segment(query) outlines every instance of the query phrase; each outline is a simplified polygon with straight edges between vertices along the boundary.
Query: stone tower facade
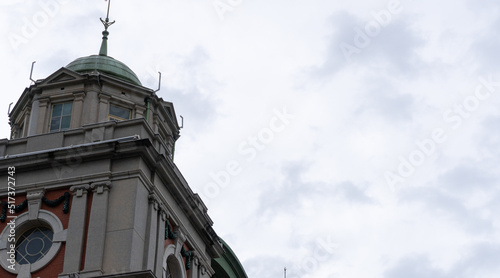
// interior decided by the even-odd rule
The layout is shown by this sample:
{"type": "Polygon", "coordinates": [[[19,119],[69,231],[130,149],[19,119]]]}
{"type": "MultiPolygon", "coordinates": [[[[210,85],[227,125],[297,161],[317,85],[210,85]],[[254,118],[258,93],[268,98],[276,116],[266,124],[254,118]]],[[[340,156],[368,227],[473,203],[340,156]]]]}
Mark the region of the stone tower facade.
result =
{"type": "Polygon", "coordinates": [[[142,86],[134,72],[123,63],[108,56],[105,43],[99,54],[80,58],[26,88],[10,113],[11,138],[0,140],[0,200],[0,277],[41,278],[65,277],[164,277],[179,278],[246,277],[239,261],[231,251],[231,264],[221,263],[226,245],[212,229],[213,223],[202,200],[192,190],[173,161],[173,155],[180,130],[173,104],[162,99],[151,89],[142,86]],[[233,265],[218,273],[213,269],[222,269],[223,265],[233,265]],[[217,257],[216,268],[212,267],[217,257]]]}

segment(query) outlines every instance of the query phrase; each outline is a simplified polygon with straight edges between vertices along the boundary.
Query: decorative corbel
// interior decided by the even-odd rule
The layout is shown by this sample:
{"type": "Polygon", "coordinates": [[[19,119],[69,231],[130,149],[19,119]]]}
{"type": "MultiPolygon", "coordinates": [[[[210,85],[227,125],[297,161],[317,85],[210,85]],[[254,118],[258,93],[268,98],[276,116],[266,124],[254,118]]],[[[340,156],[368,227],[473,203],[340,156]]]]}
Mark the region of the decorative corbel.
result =
{"type": "Polygon", "coordinates": [[[37,189],[33,190],[27,191],[27,196],[26,198],[28,202],[29,220],[35,220],[38,218],[39,210],[41,209],[42,199],[44,197],[45,191],[44,189],[37,189]]]}
{"type": "Polygon", "coordinates": [[[183,248],[185,240],[186,242],[186,237],[185,235],[179,226],[175,226],[177,227],[174,227],[174,233],[178,235],[174,243],[175,247],[175,251],[176,255],[180,254],[184,247],[183,248]]]}
{"type": "Polygon", "coordinates": [[[148,198],[150,204],[152,204],[155,211],[161,210],[160,209],[160,207],[159,202],[157,198],[154,194],[150,194],[148,198]]]}

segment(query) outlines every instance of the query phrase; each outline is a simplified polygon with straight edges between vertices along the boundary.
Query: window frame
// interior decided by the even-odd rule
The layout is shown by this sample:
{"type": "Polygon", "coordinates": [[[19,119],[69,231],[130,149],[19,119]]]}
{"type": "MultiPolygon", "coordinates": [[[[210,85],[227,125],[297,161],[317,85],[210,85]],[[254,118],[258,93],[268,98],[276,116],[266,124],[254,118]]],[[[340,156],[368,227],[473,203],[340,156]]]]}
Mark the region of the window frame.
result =
{"type": "Polygon", "coordinates": [[[73,101],[67,101],[63,102],[52,103],[51,106],[49,121],[49,133],[53,133],[57,132],[64,131],[71,129],[71,122],[73,115],[73,101]],[[54,118],[54,107],[58,105],[62,105],[61,110],[61,115],[57,116],[55,116],[60,118],[59,124],[59,128],[57,129],[52,130],[52,122],[54,118]],[[68,117],[69,116],[69,126],[66,128],[62,128],[63,120],[64,117],[68,117]],[[63,114],[64,112],[64,108],[66,104],[71,104],[71,111],[69,115],[68,114],[63,114]]]}
{"type": "Polygon", "coordinates": [[[117,121],[123,121],[130,120],[132,117],[132,109],[125,107],[121,105],[118,105],[114,103],[109,103],[108,114],[108,121],[114,120],[117,121]],[[123,118],[116,115],[111,114],[111,107],[113,106],[119,109],[127,110],[129,113],[128,118],[123,118]]]}
{"type": "MultiPolygon", "coordinates": [[[[40,223],[40,225],[35,225],[32,227],[30,227],[23,232],[17,235],[15,243],[16,257],[16,262],[21,265],[28,264],[33,264],[40,260],[47,255],[50,249],[50,248],[54,242],[54,232],[50,226],[43,223],[40,223]],[[34,256],[30,254],[22,254],[19,250],[19,244],[20,244],[26,240],[29,240],[29,237],[33,235],[35,229],[39,229],[41,230],[42,228],[50,231],[51,234],[50,245],[46,251],[44,252],[46,253],[39,254],[35,254],[39,257],[33,262],[29,262],[29,256],[27,259],[26,256],[29,255],[34,256]],[[20,263],[17,257],[19,253],[25,261],[28,261],[28,263],[20,263]],[[32,232],[28,235],[24,235],[29,232],[32,232]],[[21,238],[24,236],[23,240],[21,238]]],[[[28,253],[27,251],[26,249],[26,253],[28,253]]]]}

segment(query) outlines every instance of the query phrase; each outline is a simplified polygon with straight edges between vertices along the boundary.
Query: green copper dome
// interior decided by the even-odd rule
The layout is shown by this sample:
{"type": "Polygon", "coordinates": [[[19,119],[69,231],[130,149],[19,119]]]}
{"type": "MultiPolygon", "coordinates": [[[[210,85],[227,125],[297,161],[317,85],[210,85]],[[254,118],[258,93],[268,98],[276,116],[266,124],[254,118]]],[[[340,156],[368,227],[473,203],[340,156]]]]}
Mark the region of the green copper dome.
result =
{"type": "Polygon", "coordinates": [[[102,55],[90,55],[92,56],[82,57],[75,60],[66,66],[66,68],[79,73],[90,73],[95,71],[112,76],[131,83],[142,86],[142,85],[136,74],[125,64],[111,57],[102,55]]]}

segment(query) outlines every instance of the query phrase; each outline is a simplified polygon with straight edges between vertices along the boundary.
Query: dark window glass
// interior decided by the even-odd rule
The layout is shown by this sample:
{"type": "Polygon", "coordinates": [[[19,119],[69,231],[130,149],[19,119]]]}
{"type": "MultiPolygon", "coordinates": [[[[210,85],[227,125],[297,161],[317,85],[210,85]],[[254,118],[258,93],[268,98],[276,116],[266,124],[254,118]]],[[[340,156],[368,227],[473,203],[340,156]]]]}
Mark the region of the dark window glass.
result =
{"type": "Polygon", "coordinates": [[[71,117],[72,109],[72,102],[67,102],[69,103],[65,103],[53,105],[50,126],[50,132],[54,132],[59,131],[66,130],[70,128],[71,117]]]}
{"type": "Polygon", "coordinates": [[[118,106],[112,105],[110,105],[109,116],[110,114],[110,119],[125,120],[131,119],[130,118],[130,113],[131,113],[129,109],[126,109],[118,106]]]}
{"type": "Polygon", "coordinates": [[[66,116],[71,115],[72,111],[72,103],[67,103],[63,104],[63,114],[61,115],[66,116]]]}
{"type": "Polygon", "coordinates": [[[71,116],[64,116],[63,118],[62,116],[61,129],[61,130],[65,130],[69,129],[71,120],[71,116]]]}
{"type": "Polygon", "coordinates": [[[16,244],[16,261],[20,264],[32,264],[36,262],[46,255],[52,245],[53,241],[53,231],[46,227],[35,227],[25,232],[17,239],[16,244]]]}
{"type": "Polygon", "coordinates": [[[61,116],[62,110],[62,108],[63,104],[56,104],[58,105],[54,105],[53,108],[52,116],[55,117],[61,116]]]}
{"type": "Polygon", "coordinates": [[[58,131],[60,127],[61,117],[56,117],[51,120],[51,131],[58,131]]]}

